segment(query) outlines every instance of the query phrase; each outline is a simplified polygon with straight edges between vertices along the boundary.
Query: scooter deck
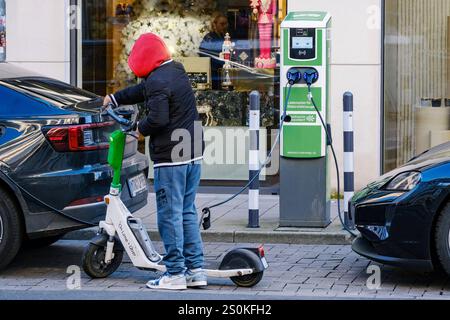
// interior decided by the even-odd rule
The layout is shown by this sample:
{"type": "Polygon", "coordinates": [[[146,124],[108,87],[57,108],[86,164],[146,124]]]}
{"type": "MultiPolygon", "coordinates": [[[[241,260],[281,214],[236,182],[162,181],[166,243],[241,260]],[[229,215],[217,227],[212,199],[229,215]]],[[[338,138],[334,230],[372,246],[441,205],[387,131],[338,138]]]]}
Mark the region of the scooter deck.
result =
{"type": "MultiPolygon", "coordinates": [[[[220,263],[221,265],[221,260],[207,260],[207,257],[204,262],[204,268],[202,269],[210,269],[215,270],[219,269],[220,263]]],[[[148,268],[141,268],[139,269],[146,270],[157,271],[154,269],[148,268]]]]}

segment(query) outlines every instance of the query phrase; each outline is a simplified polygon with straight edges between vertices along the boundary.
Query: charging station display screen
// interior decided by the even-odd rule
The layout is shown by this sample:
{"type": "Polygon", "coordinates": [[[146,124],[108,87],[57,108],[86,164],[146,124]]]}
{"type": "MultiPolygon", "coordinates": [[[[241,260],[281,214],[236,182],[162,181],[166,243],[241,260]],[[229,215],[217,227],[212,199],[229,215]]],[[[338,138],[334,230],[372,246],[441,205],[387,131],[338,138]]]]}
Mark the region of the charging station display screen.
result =
{"type": "Polygon", "coordinates": [[[313,41],[314,43],[313,37],[293,37],[292,40],[292,48],[295,49],[313,49],[313,41]]]}

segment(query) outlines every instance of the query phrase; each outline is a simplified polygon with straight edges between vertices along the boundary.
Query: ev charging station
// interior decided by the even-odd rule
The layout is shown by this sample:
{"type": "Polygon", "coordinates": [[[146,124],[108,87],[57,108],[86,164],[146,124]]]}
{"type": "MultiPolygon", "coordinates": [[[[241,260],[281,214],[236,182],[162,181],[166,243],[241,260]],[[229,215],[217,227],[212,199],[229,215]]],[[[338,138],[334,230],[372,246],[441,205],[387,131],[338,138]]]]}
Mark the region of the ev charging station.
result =
{"type": "Polygon", "coordinates": [[[280,105],[286,109],[286,115],[281,134],[280,157],[280,227],[325,227],[330,224],[330,181],[328,159],[327,135],[320,118],[309,96],[309,88],[318,109],[328,127],[330,116],[330,41],[331,15],[325,12],[290,12],[281,25],[280,105]],[[289,83],[288,76],[294,72],[300,75],[300,80],[289,83]],[[309,80],[308,87],[307,76],[314,74],[309,80]]]}

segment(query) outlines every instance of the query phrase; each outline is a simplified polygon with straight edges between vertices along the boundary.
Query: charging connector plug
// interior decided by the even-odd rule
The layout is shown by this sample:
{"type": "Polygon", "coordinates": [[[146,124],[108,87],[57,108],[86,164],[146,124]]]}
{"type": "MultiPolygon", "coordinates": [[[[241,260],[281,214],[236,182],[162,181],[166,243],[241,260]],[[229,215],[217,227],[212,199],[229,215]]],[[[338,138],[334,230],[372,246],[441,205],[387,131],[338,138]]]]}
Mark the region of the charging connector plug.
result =
{"type": "Polygon", "coordinates": [[[303,75],[304,80],[309,87],[316,81],[318,80],[319,76],[318,72],[314,70],[315,71],[306,71],[303,75]]]}
{"type": "Polygon", "coordinates": [[[287,73],[287,79],[289,83],[291,86],[296,84],[299,83],[302,79],[302,74],[299,69],[295,68],[291,68],[287,73]]]}

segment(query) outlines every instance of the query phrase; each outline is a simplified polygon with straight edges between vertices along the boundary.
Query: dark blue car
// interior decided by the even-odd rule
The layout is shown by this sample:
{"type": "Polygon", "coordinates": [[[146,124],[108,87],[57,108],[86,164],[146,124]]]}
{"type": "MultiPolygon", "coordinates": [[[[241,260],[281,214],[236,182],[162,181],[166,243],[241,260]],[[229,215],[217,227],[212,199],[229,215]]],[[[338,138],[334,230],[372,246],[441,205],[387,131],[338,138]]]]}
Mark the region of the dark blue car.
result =
{"type": "Polygon", "coordinates": [[[356,194],[351,201],[350,210],[361,236],[354,241],[353,246],[354,251],[377,262],[426,271],[439,270],[447,272],[450,276],[450,142],[431,149],[410,161],[405,165],[385,175],[356,194]]]}
{"type": "MultiPolygon", "coordinates": [[[[103,218],[106,212],[103,196],[108,194],[112,173],[107,163],[108,143],[110,133],[118,128],[117,124],[101,114],[102,98],[96,95],[56,80],[40,76],[6,63],[0,63],[0,268],[4,267],[14,258],[23,243],[33,243],[37,245],[51,244],[69,231],[86,227],[97,222],[103,218]]],[[[126,145],[122,182],[123,188],[122,199],[132,213],[147,204],[147,177],[149,162],[147,158],[137,151],[137,140],[129,138],[126,145]]],[[[134,106],[124,106],[118,111],[133,117],[134,106]]]]}

